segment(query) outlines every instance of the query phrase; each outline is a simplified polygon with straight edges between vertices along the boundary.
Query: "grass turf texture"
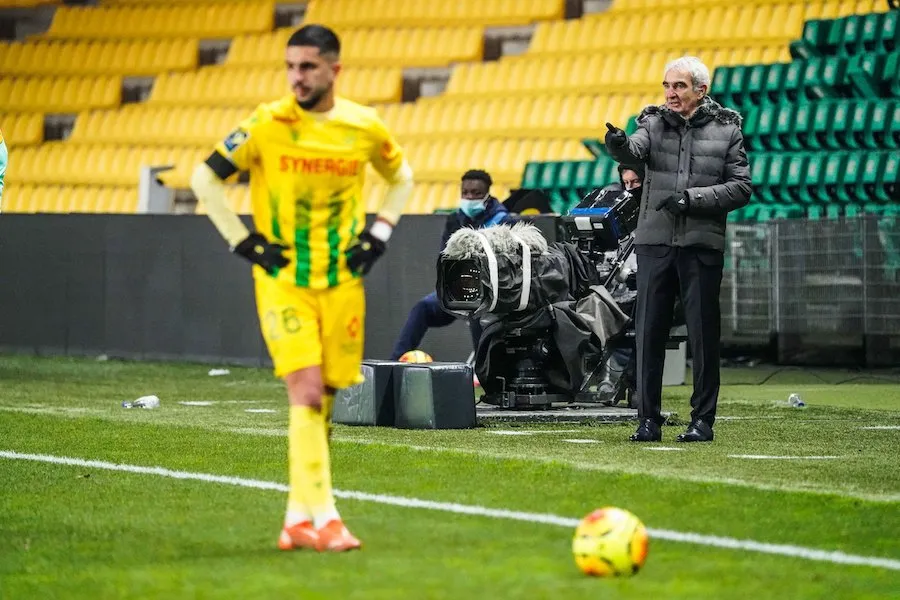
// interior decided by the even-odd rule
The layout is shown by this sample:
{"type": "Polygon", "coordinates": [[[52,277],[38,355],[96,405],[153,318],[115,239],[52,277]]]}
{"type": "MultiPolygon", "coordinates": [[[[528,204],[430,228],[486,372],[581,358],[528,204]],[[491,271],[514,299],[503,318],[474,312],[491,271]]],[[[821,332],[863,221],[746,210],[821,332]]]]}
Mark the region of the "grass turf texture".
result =
{"type": "MultiPolygon", "coordinates": [[[[654,540],[645,570],[630,580],[597,581],[580,575],[569,551],[572,532],[566,528],[345,500],[338,501],[341,512],[365,545],[363,552],[341,556],[278,552],[273,549],[287,497],[281,492],[0,458],[0,598],[238,598],[275,596],[360,598],[557,597],[885,598],[900,590],[900,572],[654,540]]],[[[714,444],[686,446],[681,452],[657,452],[625,441],[634,425],[516,426],[531,435],[495,435],[509,424],[466,431],[401,431],[392,429],[335,427],[333,450],[337,488],[580,518],[596,506],[615,505],[634,511],[650,527],[900,559],[900,481],[895,456],[900,429],[865,430],[865,426],[900,426],[900,388],[888,380],[872,377],[838,385],[856,373],[750,370],[725,371],[726,381],[749,384],[723,386],[719,415],[742,418],[718,422],[714,444]],[[832,460],[745,460],[728,455],[839,456],[832,460]],[[774,406],[796,391],[809,403],[805,410],[774,406]],[[572,444],[566,439],[591,439],[594,444],[572,444]]],[[[286,482],[286,414],[283,387],[265,370],[232,368],[229,377],[208,377],[208,367],[0,356],[0,449],[286,482]],[[119,403],[151,392],[161,396],[160,410],[124,410],[119,403]],[[247,408],[276,410],[272,413],[246,413],[247,408]],[[182,406],[187,402],[214,402],[208,406],[182,406]]],[[[687,416],[689,387],[666,388],[666,408],[687,416]]],[[[680,427],[665,427],[663,445],[670,446],[680,427]]]]}

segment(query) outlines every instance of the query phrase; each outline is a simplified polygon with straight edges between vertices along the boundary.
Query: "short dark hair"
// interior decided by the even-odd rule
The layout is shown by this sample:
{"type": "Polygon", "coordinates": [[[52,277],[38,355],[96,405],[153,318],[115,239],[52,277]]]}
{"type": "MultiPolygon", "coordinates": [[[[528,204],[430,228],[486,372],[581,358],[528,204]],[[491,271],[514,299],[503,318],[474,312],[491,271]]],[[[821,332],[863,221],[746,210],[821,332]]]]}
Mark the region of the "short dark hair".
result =
{"type": "Polygon", "coordinates": [[[636,173],[642,184],[645,176],[645,167],[641,164],[622,164],[620,163],[617,168],[619,175],[620,183],[623,179],[624,175],[624,170],[631,170],[636,173]]]}
{"type": "Polygon", "coordinates": [[[490,175],[486,171],[482,170],[473,169],[465,172],[462,177],[460,181],[471,180],[475,180],[484,182],[489,189],[492,184],[492,180],[490,175]]]}
{"type": "Polygon", "coordinates": [[[321,55],[331,53],[339,57],[341,44],[339,38],[335,32],[327,27],[320,25],[313,24],[306,25],[295,31],[290,37],[287,43],[287,47],[296,46],[309,46],[316,47],[321,55]]]}

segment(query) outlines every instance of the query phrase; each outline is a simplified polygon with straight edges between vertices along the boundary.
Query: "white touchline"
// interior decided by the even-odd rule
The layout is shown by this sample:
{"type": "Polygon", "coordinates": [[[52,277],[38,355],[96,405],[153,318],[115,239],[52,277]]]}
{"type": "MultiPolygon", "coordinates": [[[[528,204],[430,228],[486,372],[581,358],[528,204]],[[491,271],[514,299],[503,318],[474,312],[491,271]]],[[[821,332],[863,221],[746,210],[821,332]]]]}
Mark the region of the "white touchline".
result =
{"type": "Polygon", "coordinates": [[[761,455],[735,455],[731,454],[727,457],[734,458],[756,460],[821,460],[838,459],[842,457],[838,456],[795,456],[761,455]]]}
{"type": "MultiPolygon", "coordinates": [[[[868,566],[900,571],[900,560],[849,554],[837,551],[828,551],[791,545],[775,544],[717,536],[652,528],[647,528],[651,538],[729,549],[757,552],[839,564],[868,566]]],[[[192,480],[257,489],[289,492],[288,486],[280,483],[229,476],[171,470],[161,467],[150,467],[40,454],[31,454],[0,450],[0,458],[32,461],[158,476],[186,480],[192,480]]],[[[381,504],[511,520],[573,528],[579,523],[579,519],[543,513],[533,513],[451,503],[356,491],[333,490],[336,497],[381,504]]]]}

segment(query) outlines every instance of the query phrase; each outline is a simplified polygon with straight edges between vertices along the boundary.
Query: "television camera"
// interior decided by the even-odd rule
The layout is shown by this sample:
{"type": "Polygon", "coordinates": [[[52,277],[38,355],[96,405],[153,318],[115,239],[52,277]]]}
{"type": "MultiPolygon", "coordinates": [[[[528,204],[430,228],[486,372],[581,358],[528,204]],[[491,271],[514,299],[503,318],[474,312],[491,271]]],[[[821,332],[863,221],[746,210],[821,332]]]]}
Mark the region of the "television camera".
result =
{"type": "Polygon", "coordinates": [[[475,353],[475,369],[485,393],[482,401],[506,408],[547,407],[558,402],[584,402],[613,404],[622,399],[631,379],[616,375],[622,373],[626,365],[614,366],[616,349],[629,358],[631,316],[636,295],[634,272],[626,265],[633,251],[632,233],[637,225],[639,200],[626,191],[596,190],[586,195],[577,206],[559,220],[560,242],[549,243],[535,226],[523,223],[480,230],[464,229],[453,235],[438,260],[437,294],[443,309],[460,317],[480,319],[483,332],[475,353]]]}

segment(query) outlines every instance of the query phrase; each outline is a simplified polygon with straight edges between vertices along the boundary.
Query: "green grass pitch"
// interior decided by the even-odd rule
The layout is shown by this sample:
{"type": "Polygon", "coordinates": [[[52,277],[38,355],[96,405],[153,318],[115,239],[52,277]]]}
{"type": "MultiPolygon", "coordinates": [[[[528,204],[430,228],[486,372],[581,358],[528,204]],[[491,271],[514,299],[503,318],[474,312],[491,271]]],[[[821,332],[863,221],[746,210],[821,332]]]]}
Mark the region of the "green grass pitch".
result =
{"type": "MultiPolygon", "coordinates": [[[[267,370],[232,368],[229,376],[209,377],[209,366],[0,356],[0,599],[61,598],[492,598],[786,598],[900,598],[900,386],[895,379],[846,372],[757,369],[725,370],[714,444],[675,445],[681,425],[665,427],[662,444],[636,445],[626,441],[635,424],[492,425],[464,431],[422,431],[335,426],[332,449],[339,510],[365,545],[361,552],[339,555],[276,551],[275,544],[285,506],[287,410],[283,387],[267,370]],[[639,516],[652,531],[646,567],[632,579],[600,580],[581,575],[570,553],[573,521],[606,504],[626,508],[639,516]],[[157,410],[122,409],[120,402],[155,393],[163,403],[157,410]],[[808,406],[796,410],[783,405],[791,391],[801,393],[808,406]]],[[[665,389],[666,407],[684,421],[689,413],[689,386],[665,389]]]]}

